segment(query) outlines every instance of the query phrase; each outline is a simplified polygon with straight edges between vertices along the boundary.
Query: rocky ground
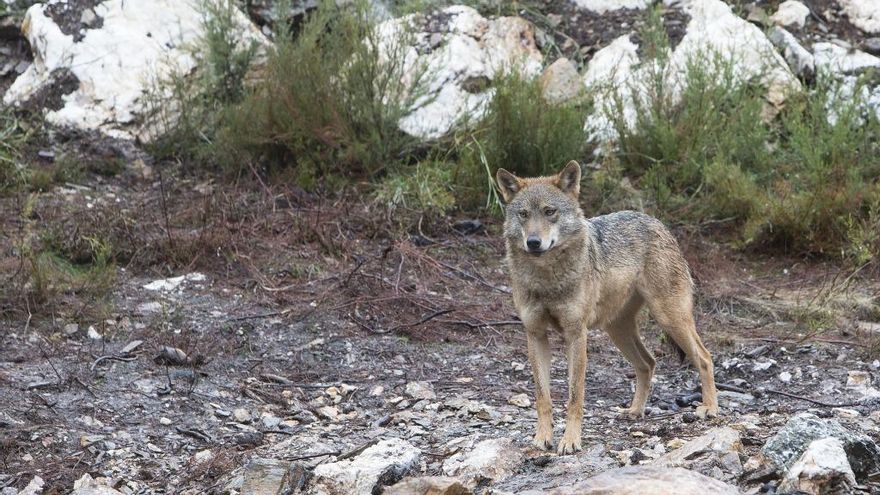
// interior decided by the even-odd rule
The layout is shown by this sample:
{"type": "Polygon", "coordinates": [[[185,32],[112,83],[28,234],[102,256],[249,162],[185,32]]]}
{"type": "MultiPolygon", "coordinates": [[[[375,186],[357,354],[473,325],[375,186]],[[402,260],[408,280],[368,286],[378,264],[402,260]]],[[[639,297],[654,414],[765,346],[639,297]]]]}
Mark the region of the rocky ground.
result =
{"type": "MultiPolygon", "coordinates": [[[[230,191],[166,172],[165,184],[140,178],[121,187],[120,180],[86,182],[79,189],[48,194],[35,214],[46,223],[93,217],[109,223],[116,213],[142,225],[138,240],[147,247],[164,233],[158,203],[165,187],[172,225],[186,216],[192,204],[214,201],[208,225],[229,239],[159,278],[136,253],[127,267],[120,267],[109,300],[99,307],[68,293],[47,315],[32,319],[21,309],[10,313],[0,338],[0,395],[7,405],[0,414],[4,494],[41,479],[44,493],[67,493],[86,474],[123,493],[281,493],[278,486],[305,486],[313,493],[364,493],[411,476],[451,476],[480,492],[517,492],[572,485],[619,466],[684,466],[746,490],[772,491],[784,477],[758,454],[793,416],[805,411],[841,424],[869,449],[849,460],[873,465],[880,431],[876,322],[840,320],[814,321],[794,316],[806,311],[808,295],[833,284],[835,268],[777,260],[729,262],[730,252],[695,241],[680,231],[700,288],[699,327],[714,356],[723,416],[704,422],[692,414],[699,399],[697,373],[664,349],[652,324],[644,322],[646,339],[660,357],[648,418],[634,422],[618,415],[632,395],[632,371],[602,333],[591,331],[583,453],[561,457],[531,448],[535,417],[523,335],[514,315],[502,267],[497,218],[461,221],[431,227],[432,238],[370,238],[351,229],[344,218],[370,214],[369,207],[350,199],[334,205],[307,198],[294,189],[230,191]],[[329,228],[311,231],[290,219],[311,215],[329,228]],[[348,480],[352,462],[374,467],[376,474],[348,480]],[[346,255],[330,256],[327,248],[344,245],[346,255]],[[219,198],[236,197],[236,212],[219,198]],[[248,220],[261,215],[262,226],[248,220]],[[259,473],[288,473],[282,478],[259,473]]],[[[557,356],[553,370],[553,395],[559,424],[566,395],[564,362],[557,356]]],[[[850,302],[875,298],[878,288],[866,279],[835,295],[850,302]]],[[[869,466],[846,485],[866,494],[879,486],[869,466]]],[[[14,202],[4,201],[4,232],[15,232],[14,202]]],[[[776,448],[795,458],[808,445],[776,448]]],[[[186,242],[184,229],[171,233],[178,243],[186,242]]]]}
{"type": "MultiPolygon", "coordinates": [[[[879,493],[880,463],[876,442],[880,440],[877,281],[866,273],[846,271],[815,261],[764,258],[711,243],[684,228],[676,230],[698,283],[698,326],[714,357],[723,413],[719,418],[698,421],[693,412],[700,399],[696,372],[667,352],[648,318],[641,324],[659,363],[647,418],[633,422],[618,415],[632,395],[632,370],[600,331],[590,333],[583,453],[560,457],[529,446],[536,420],[524,342],[502,268],[498,218],[448,218],[425,223],[386,211],[359,197],[321,198],[287,185],[221,181],[187,170],[185,165],[156,163],[130,142],[112,141],[94,132],[138,134],[137,109],[106,106],[102,99],[97,126],[75,132],[53,132],[32,143],[30,167],[49,170],[67,163],[85,164],[85,172],[28,201],[26,194],[0,197],[0,263],[3,288],[0,335],[0,493],[380,493],[515,493],[556,489],[556,493],[671,493],[799,493],[879,493]],[[43,241],[75,258],[85,256],[78,240],[98,233],[110,236],[118,256],[109,284],[43,286],[50,298],[38,299],[38,287],[16,285],[34,224],[45,232],[43,241]]],[[[808,82],[811,66],[835,66],[847,77],[880,64],[872,17],[855,18],[870,2],[814,0],[775,20],[781,2],[735,2],[729,16],[738,16],[752,40],[775,23],[786,25],[806,55],[783,33],[769,36],[790,69],[787,79],[808,82]]],[[[638,60],[638,37],[629,33],[645,22],[637,0],[627,9],[597,10],[596,1],[531,3],[521,14],[537,27],[526,29],[518,50],[566,55],[572,62],[558,72],[578,84],[603,74],[593,57],[613,45],[638,60]]],[[[33,59],[13,17],[1,18],[0,75],[4,91],[33,59]]],[[[102,76],[102,69],[76,67],[76,78],[40,94],[57,109],[69,92],[83,109],[95,87],[76,82],[102,76]]],[[[669,1],[662,17],[674,49],[698,42],[684,40],[692,14],[669,1]]],[[[99,30],[112,11],[84,1],[76,21],[64,29],[99,30]]],[[[564,362],[556,357],[551,390],[559,424],[566,395],[564,362]]],[[[488,54],[498,39],[469,35],[488,54]]],[[[478,76],[494,75],[482,51],[478,76]]],[[[27,76],[34,89],[43,84],[40,73],[27,76]]],[[[572,94],[563,82],[558,94],[572,94]]]]}

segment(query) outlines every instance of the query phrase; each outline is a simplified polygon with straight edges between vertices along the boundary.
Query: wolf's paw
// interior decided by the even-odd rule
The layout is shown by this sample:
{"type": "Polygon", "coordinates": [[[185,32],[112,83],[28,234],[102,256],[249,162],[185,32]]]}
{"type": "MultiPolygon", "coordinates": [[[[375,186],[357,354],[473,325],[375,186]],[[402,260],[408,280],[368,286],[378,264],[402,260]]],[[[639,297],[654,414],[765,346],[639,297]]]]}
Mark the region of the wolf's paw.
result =
{"type": "Polygon", "coordinates": [[[574,454],[582,450],[581,440],[579,437],[574,439],[574,435],[570,435],[566,434],[562,439],[559,444],[557,448],[557,453],[560,455],[567,455],[574,454]]]}
{"type": "Polygon", "coordinates": [[[552,436],[552,432],[547,433],[539,431],[535,436],[532,441],[532,445],[538,449],[543,450],[551,450],[553,442],[552,436]]]}
{"type": "Polygon", "coordinates": [[[629,419],[636,420],[641,419],[645,417],[645,413],[644,409],[636,409],[632,408],[625,409],[621,411],[621,417],[629,419]]]}
{"type": "Polygon", "coordinates": [[[701,419],[712,418],[717,417],[719,413],[718,406],[711,407],[702,405],[698,406],[695,413],[697,417],[701,419]]]}

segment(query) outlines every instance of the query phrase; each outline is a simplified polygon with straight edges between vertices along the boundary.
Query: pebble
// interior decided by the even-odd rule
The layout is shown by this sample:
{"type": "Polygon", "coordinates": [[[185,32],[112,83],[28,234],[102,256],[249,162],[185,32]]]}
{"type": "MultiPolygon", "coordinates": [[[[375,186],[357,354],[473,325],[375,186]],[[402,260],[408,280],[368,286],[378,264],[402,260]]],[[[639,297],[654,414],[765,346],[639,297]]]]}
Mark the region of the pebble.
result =
{"type": "Polygon", "coordinates": [[[241,423],[249,423],[252,419],[251,413],[245,408],[238,408],[233,411],[232,416],[235,421],[241,423]]]}
{"type": "Polygon", "coordinates": [[[788,371],[782,371],[778,376],[779,380],[783,382],[784,383],[788,383],[791,381],[792,377],[791,373],[787,372],[788,371]]]}
{"type": "Polygon", "coordinates": [[[163,425],[167,426],[172,424],[172,420],[166,417],[162,417],[159,419],[159,423],[163,425]]]}
{"type": "Polygon", "coordinates": [[[531,403],[529,397],[524,393],[520,393],[522,394],[517,394],[512,396],[508,399],[508,403],[517,407],[526,408],[530,407],[531,403]]]}

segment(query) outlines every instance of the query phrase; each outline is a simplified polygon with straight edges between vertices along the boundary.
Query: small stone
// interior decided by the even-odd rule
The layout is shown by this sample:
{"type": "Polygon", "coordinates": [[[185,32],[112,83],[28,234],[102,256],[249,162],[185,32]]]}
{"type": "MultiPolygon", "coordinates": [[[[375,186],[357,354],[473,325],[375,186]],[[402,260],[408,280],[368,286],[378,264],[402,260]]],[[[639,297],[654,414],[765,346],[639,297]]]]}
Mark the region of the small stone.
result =
{"type": "Polygon", "coordinates": [[[77,333],[79,329],[79,325],[76,323],[70,323],[65,325],[63,329],[63,333],[68,336],[69,336],[73,335],[77,333]]]}
{"type": "Polygon", "coordinates": [[[849,371],[846,384],[846,388],[852,390],[865,390],[871,383],[871,376],[868,372],[862,371],[849,371]]]}
{"type": "Polygon", "coordinates": [[[168,426],[172,424],[172,420],[166,417],[162,417],[158,420],[161,425],[168,426]]]}
{"type": "Polygon", "coordinates": [[[239,423],[248,423],[252,421],[252,415],[247,409],[243,408],[236,408],[232,414],[233,420],[239,423]]]}
{"type": "Polygon", "coordinates": [[[281,419],[273,415],[268,413],[264,413],[261,417],[261,421],[265,429],[275,429],[281,423],[281,419]]]}
{"type": "Polygon", "coordinates": [[[673,450],[681,448],[685,443],[685,441],[680,438],[673,438],[666,443],[666,447],[670,450],[673,450]]]}
{"type": "Polygon", "coordinates": [[[792,377],[791,373],[787,372],[788,371],[783,371],[778,375],[778,379],[784,383],[788,383],[791,381],[792,377]]]}
{"type": "Polygon", "coordinates": [[[88,338],[94,340],[100,340],[103,338],[102,337],[94,327],[95,326],[89,326],[87,333],[88,338]]]}
{"type": "Polygon", "coordinates": [[[426,381],[417,381],[415,382],[409,382],[406,387],[406,393],[415,399],[420,400],[424,399],[431,400],[436,400],[436,395],[431,384],[426,381]]]}
{"type": "Polygon", "coordinates": [[[780,4],[776,12],[771,16],[771,20],[775,23],[782,26],[793,26],[799,28],[803,28],[810,13],[810,9],[802,3],[796,0],[787,0],[780,4]]]}
{"type": "Polygon", "coordinates": [[[515,361],[511,362],[511,368],[515,371],[524,371],[525,367],[525,364],[518,362],[515,361]]]}
{"type": "Polygon", "coordinates": [[[520,393],[522,394],[517,394],[512,396],[508,399],[508,403],[517,407],[526,408],[530,407],[531,403],[529,397],[524,393],[520,393]]]}
{"type": "Polygon", "coordinates": [[[384,392],[384,387],[382,386],[376,385],[378,386],[373,387],[370,392],[370,396],[377,397],[382,396],[384,392]]]}
{"type": "Polygon", "coordinates": [[[286,476],[291,465],[291,461],[286,461],[273,459],[255,458],[248,463],[244,471],[244,478],[241,489],[241,494],[262,495],[285,493],[286,476]]]}
{"type": "MultiPolygon", "coordinates": [[[[73,490],[70,495],[122,495],[121,493],[106,484],[94,479],[88,474],[84,474],[81,478],[74,482],[73,490]]],[[[98,478],[103,481],[107,478],[98,478]]]]}
{"type": "Polygon", "coordinates": [[[383,491],[383,495],[471,495],[473,492],[461,481],[455,478],[440,476],[431,476],[429,477],[423,477],[407,479],[388,488],[383,491]]]}
{"type": "Polygon", "coordinates": [[[106,437],[103,435],[84,435],[80,437],[80,444],[82,448],[88,447],[92,445],[105,439],[106,437]]]}
{"type": "Polygon", "coordinates": [[[339,415],[339,411],[337,407],[333,406],[325,406],[318,408],[315,412],[315,414],[322,419],[333,420],[337,419],[339,415]]]}

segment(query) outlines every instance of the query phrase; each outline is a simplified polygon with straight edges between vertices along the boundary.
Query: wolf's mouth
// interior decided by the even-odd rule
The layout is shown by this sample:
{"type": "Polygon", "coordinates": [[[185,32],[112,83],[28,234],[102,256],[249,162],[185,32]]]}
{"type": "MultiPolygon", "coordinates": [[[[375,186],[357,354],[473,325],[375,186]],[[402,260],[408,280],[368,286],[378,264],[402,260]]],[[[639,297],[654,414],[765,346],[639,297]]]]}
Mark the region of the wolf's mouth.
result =
{"type": "Polygon", "coordinates": [[[549,245],[547,249],[535,249],[537,250],[528,249],[525,251],[529,254],[535,257],[538,257],[543,254],[547,253],[550,249],[554,247],[555,243],[555,240],[551,240],[550,247],[549,245]]]}

